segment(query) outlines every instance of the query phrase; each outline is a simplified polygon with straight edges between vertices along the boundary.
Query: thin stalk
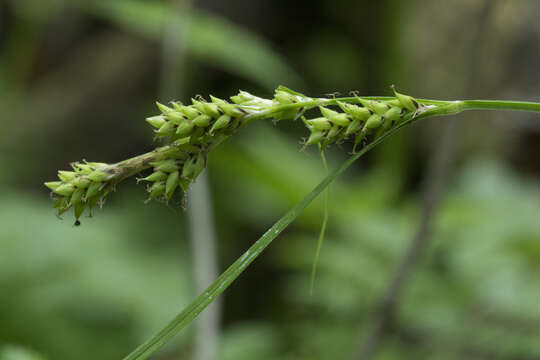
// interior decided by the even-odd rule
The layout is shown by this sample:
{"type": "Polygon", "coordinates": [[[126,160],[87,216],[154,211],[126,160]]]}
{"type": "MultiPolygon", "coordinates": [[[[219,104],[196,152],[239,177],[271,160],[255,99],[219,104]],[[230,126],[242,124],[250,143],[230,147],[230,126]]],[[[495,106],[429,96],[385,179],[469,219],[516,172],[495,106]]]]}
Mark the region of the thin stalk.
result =
{"type": "MultiPolygon", "coordinates": [[[[317,267],[321,249],[325,234],[328,220],[328,212],[329,192],[329,188],[327,188],[324,193],[323,214],[323,219],[318,239],[314,258],[312,268],[310,286],[310,295],[314,294],[313,293],[317,267]]],[[[326,176],[328,176],[329,172],[324,150],[321,149],[320,152],[321,157],[326,176]]]]}
{"type": "Polygon", "coordinates": [[[463,110],[512,110],[532,112],[540,112],[540,103],[536,102],[509,101],[493,100],[463,100],[462,103],[463,110]]]}
{"type": "MultiPolygon", "coordinates": [[[[194,276],[196,293],[204,291],[208,285],[212,283],[219,274],[216,238],[213,214],[213,208],[207,171],[205,169],[199,176],[188,192],[188,210],[189,232],[194,268],[194,276]]],[[[220,300],[216,300],[208,308],[195,322],[195,343],[192,360],[216,360],[219,341],[221,310],[220,300]]]]}

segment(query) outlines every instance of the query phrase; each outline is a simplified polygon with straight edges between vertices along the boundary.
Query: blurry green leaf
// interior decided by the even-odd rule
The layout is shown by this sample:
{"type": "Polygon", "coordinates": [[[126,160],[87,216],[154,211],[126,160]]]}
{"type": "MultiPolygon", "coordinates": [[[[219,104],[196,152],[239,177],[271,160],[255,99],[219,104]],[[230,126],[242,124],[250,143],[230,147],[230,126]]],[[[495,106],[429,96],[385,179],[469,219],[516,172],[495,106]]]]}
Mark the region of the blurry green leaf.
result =
{"type": "Polygon", "coordinates": [[[219,359],[226,360],[279,359],[280,349],[279,337],[275,328],[269,325],[261,324],[252,324],[248,323],[227,328],[221,341],[219,359]]]}
{"type": "Polygon", "coordinates": [[[270,46],[265,40],[249,31],[222,18],[197,9],[192,10],[188,16],[182,16],[175,19],[174,10],[164,3],[151,1],[121,0],[114,1],[79,1],[82,8],[119,26],[157,41],[161,41],[164,26],[171,21],[178,21],[183,30],[186,50],[196,58],[211,64],[220,66],[230,72],[248,78],[267,88],[274,88],[280,83],[286,83],[296,87],[301,81],[297,74],[289,67],[284,59],[276,52],[270,46]]]}
{"type": "MultiPolygon", "coordinates": [[[[2,187],[3,198],[0,207],[0,338],[20,339],[51,359],[117,359],[172,315],[179,305],[191,298],[188,253],[181,244],[169,247],[167,239],[174,239],[175,244],[183,239],[178,233],[178,215],[158,205],[134,205],[133,197],[128,195],[120,196],[114,208],[107,215],[90,219],[84,218],[80,227],[74,227],[71,220],[60,221],[55,218],[49,202],[38,195],[34,197],[2,187]]],[[[177,338],[185,342],[189,337],[177,338]]]]}
{"type": "Polygon", "coordinates": [[[26,349],[22,347],[11,345],[7,345],[0,348],[0,360],[45,360],[42,356],[35,352],[31,350],[26,349]]]}

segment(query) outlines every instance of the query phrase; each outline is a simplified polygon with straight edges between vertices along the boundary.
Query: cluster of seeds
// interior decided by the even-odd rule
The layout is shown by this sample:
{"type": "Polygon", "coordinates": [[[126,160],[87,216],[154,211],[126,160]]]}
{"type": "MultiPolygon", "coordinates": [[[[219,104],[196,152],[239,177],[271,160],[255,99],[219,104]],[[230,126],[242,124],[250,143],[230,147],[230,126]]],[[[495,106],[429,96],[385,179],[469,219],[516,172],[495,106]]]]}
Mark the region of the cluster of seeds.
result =
{"type": "Polygon", "coordinates": [[[93,208],[98,204],[102,205],[105,197],[111,189],[111,185],[107,181],[111,174],[105,170],[108,165],[104,163],[88,162],[81,163],[77,162],[71,164],[73,171],[58,171],[58,175],[59,181],[46,182],[45,185],[52,191],[55,196],[54,208],[58,209],[58,215],[62,214],[73,206],[76,220],[76,225],[79,225],[79,218],[88,206],[90,216],[93,208]]]}
{"type": "Polygon", "coordinates": [[[58,181],[44,183],[52,191],[59,216],[73,206],[77,225],[84,210],[88,208],[90,213],[97,204],[101,205],[107,195],[120,181],[148,169],[153,169],[149,176],[137,179],[148,183],[149,199],[169,201],[179,187],[184,192],[205,167],[207,153],[242,126],[254,119],[267,118],[276,121],[302,117],[312,134],[305,144],[319,144],[324,147],[355,135],[355,147],[370,134],[378,135],[401,121],[408,114],[418,111],[420,105],[411,97],[395,92],[396,98],[384,101],[373,101],[357,97],[347,103],[323,98],[311,98],[281,86],[275,92],[273,99],[264,99],[243,91],[231,98],[231,102],[211,96],[209,102],[200,97],[193,99],[191,104],[185,105],[179,102],[171,102],[170,106],[157,103],[161,114],[145,119],[154,129],[156,138],[166,139],[166,145],[149,152],[115,164],[80,162],[72,164],[73,171],[58,171],[58,181]],[[322,116],[308,121],[303,116],[304,112],[318,106],[322,116]],[[341,112],[324,107],[330,103],[339,105],[341,112]]]}
{"type": "Polygon", "coordinates": [[[318,106],[322,116],[308,120],[303,118],[306,125],[311,133],[305,145],[319,144],[323,149],[334,143],[339,143],[347,138],[354,137],[354,152],[358,145],[367,140],[367,137],[372,134],[377,137],[385,132],[392,127],[398,124],[408,115],[416,113],[419,108],[418,102],[412,97],[398,93],[394,89],[395,97],[394,99],[382,101],[369,100],[358,97],[354,100],[357,104],[348,103],[337,101],[338,106],[342,112],[337,111],[323,106],[318,106]]]}
{"type": "MultiPolygon", "coordinates": [[[[93,163],[72,163],[73,171],[58,171],[59,181],[48,182],[44,184],[52,190],[59,216],[73,206],[77,225],[85,209],[88,208],[90,212],[95,205],[103,202],[105,197],[115,184],[127,177],[149,168],[153,170],[152,174],[137,180],[148,182],[149,199],[169,200],[179,186],[184,192],[204,168],[206,161],[206,152],[232,134],[255,108],[254,104],[247,106],[245,111],[242,106],[211,96],[211,101],[205,101],[201,98],[193,100],[191,105],[183,105],[177,102],[171,103],[171,107],[156,103],[162,114],[145,119],[154,129],[157,138],[168,138],[168,150],[148,154],[115,164],[93,163]]],[[[257,98],[244,92],[232,98],[239,103],[252,103],[257,98]]]]}

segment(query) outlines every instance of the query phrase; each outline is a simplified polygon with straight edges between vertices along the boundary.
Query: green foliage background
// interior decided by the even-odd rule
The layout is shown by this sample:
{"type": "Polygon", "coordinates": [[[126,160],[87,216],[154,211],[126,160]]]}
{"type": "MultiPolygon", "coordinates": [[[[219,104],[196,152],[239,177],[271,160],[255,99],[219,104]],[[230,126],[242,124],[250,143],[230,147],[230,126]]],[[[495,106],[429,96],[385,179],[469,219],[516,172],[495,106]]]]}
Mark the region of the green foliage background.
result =
{"type": "MultiPolygon", "coordinates": [[[[152,135],[143,118],[156,113],[152,103],[160,97],[163,29],[175,17],[173,2],[133,0],[101,1],[0,0],[0,163],[0,360],[65,359],[119,359],[152,334],[195,297],[190,250],[180,197],[168,206],[145,202],[145,192],[132,181],[120,187],[94,219],[83,219],[82,227],[73,228],[70,217],[57,221],[42,183],[55,177],[55,171],[78,159],[114,162],[153,148],[152,135]]],[[[313,96],[354,89],[365,95],[387,95],[392,82],[413,96],[437,98],[498,98],[538,100],[540,50],[537,2],[473,1],[299,1],[221,2],[208,0],[194,3],[179,17],[183,34],[179,100],[186,100],[196,94],[227,97],[241,88],[266,97],[282,83],[313,96]]],[[[412,275],[391,326],[378,350],[376,359],[534,359],[540,357],[540,250],[539,119],[536,115],[508,113],[463,114],[457,145],[458,151],[426,251],[412,275]]],[[[224,295],[219,359],[349,359],[358,349],[371,313],[418,225],[421,193],[427,163],[440,137],[441,125],[447,118],[413,125],[377,149],[331,186],[329,231],[322,251],[314,295],[309,296],[309,274],[322,214],[322,202],[314,203],[224,295]]],[[[300,152],[299,138],[306,135],[297,122],[251,124],[209,156],[209,171],[218,239],[220,269],[224,269],[288,208],[310,190],[325,174],[315,151],[300,152]]],[[[193,348],[193,328],[189,328],[158,354],[155,359],[191,358],[193,348]]],[[[328,155],[331,168],[346,158],[348,148],[333,148],[328,155]]]]}

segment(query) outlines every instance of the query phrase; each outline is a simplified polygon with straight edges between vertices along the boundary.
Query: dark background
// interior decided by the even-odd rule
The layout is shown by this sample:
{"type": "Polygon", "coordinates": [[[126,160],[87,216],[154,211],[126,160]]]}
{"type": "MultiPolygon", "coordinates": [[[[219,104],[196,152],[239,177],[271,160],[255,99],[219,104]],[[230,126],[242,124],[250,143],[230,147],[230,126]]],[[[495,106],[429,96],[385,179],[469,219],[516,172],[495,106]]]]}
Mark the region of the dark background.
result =
{"type": "MultiPolygon", "coordinates": [[[[198,94],[227,98],[242,89],[267,98],[280,83],[312,96],[355,90],[364,95],[390,95],[390,85],[419,98],[443,99],[484,98],[539,101],[540,95],[540,7],[538,1],[473,0],[437,1],[286,1],[0,0],[0,360],[64,359],[120,359],[155,332],[198,295],[195,273],[208,272],[194,257],[181,196],[169,204],[147,203],[144,188],[130,179],[111,194],[104,209],[75,228],[70,213],[57,220],[44,181],[55,180],[56,171],[77,160],[115,162],[150,150],[157,145],[144,118],[158,113],[153,101],[187,100],[198,94]]],[[[213,310],[219,321],[218,337],[211,322],[186,329],[153,358],[158,359],[540,359],[540,115],[505,112],[475,112],[412,124],[362,159],[331,185],[330,218],[312,297],[309,290],[309,279],[322,213],[322,201],[316,200],[221,297],[221,306],[213,310]],[[406,253],[410,254],[403,268],[397,268],[406,253]],[[416,242],[420,251],[406,251],[416,242]]],[[[218,270],[223,271],[275,221],[325,176],[316,150],[301,151],[300,139],[308,134],[298,122],[260,122],[246,127],[210,154],[207,175],[215,226],[218,270]]],[[[332,169],[347,157],[350,146],[332,148],[327,155],[332,169]]],[[[212,263],[211,253],[202,257],[212,263]]]]}

